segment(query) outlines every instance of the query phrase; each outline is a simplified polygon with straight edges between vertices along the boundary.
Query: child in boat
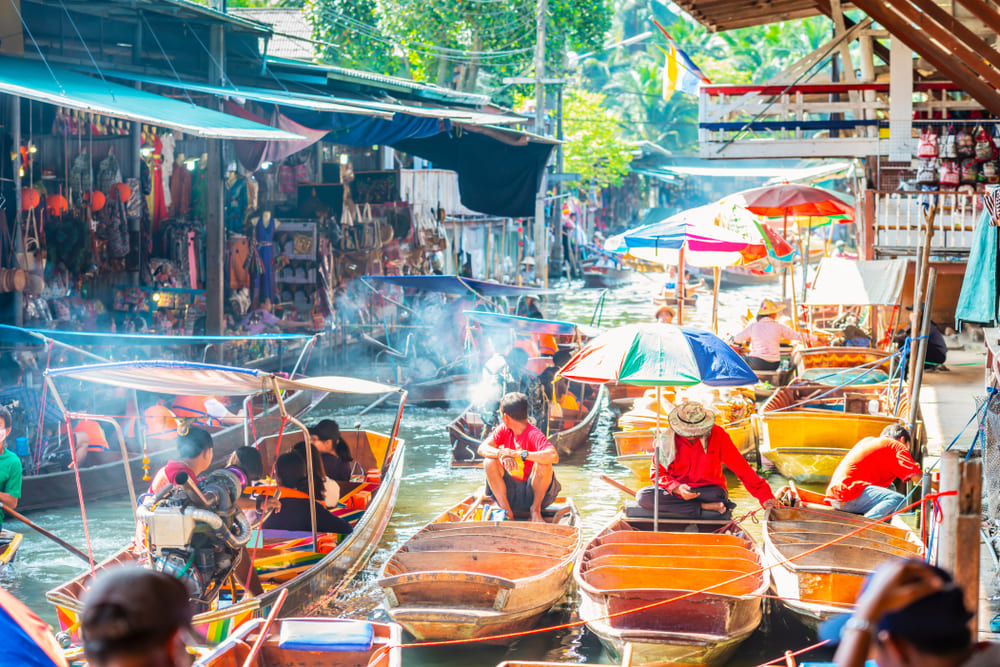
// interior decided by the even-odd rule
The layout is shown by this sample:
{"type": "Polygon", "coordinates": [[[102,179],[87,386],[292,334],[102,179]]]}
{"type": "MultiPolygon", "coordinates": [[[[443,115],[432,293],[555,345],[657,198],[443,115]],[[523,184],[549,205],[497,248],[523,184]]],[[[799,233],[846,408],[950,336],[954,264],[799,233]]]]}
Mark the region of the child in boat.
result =
{"type": "MultiPolygon", "coordinates": [[[[307,464],[303,457],[293,451],[279,456],[275,464],[275,473],[281,493],[281,509],[270,516],[264,523],[263,528],[267,530],[279,530],[309,533],[312,529],[307,471],[307,464]]],[[[347,534],[352,532],[353,528],[346,520],[331,513],[322,504],[325,497],[323,486],[314,483],[316,526],[318,532],[347,534]]]]}

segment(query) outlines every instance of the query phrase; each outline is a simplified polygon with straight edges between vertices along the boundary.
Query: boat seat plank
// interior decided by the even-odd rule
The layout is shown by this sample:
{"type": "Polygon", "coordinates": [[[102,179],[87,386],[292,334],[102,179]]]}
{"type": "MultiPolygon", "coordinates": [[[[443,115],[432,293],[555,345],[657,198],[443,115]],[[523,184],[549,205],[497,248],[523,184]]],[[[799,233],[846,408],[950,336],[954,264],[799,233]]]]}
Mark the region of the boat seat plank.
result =
{"type": "Polygon", "coordinates": [[[771,541],[777,546],[784,544],[799,544],[803,543],[818,544],[828,543],[836,538],[841,540],[836,544],[879,549],[885,549],[902,556],[909,556],[920,555],[923,550],[921,546],[908,541],[891,539],[880,539],[874,536],[870,539],[866,538],[863,533],[846,538],[839,534],[816,532],[798,531],[794,532],[784,532],[771,535],[771,541]]]}
{"type": "Polygon", "coordinates": [[[747,541],[735,535],[707,533],[657,533],[642,531],[615,531],[601,536],[594,542],[598,545],[613,544],[640,544],[683,545],[693,544],[702,545],[717,545],[738,546],[746,549],[749,545],[747,541]]]}
{"type": "MultiPolygon", "coordinates": [[[[549,544],[545,542],[519,539],[511,539],[500,536],[487,535],[474,537],[476,549],[485,552],[499,552],[512,554],[532,552],[542,556],[560,557],[572,552],[576,548],[549,544]]],[[[435,552],[454,550],[469,550],[472,536],[442,536],[435,539],[429,539],[411,540],[400,549],[410,552],[430,551],[435,552]]]]}
{"type": "Polygon", "coordinates": [[[659,557],[692,556],[701,556],[709,558],[736,558],[745,557],[756,560],[757,555],[741,546],[717,545],[668,545],[621,543],[612,543],[593,547],[588,550],[588,554],[593,558],[614,555],[646,555],[659,557]]]}
{"type": "MultiPolygon", "coordinates": [[[[752,552],[747,552],[745,558],[671,557],[668,562],[672,568],[685,568],[689,569],[700,568],[715,570],[723,570],[747,573],[760,570],[761,566],[752,552]]],[[[609,555],[589,558],[584,563],[585,569],[594,569],[600,567],[662,567],[664,563],[664,557],[659,555],[609,555]]]]}
{"type": "Polygon", "coordinates": [[[399,572],[473,572],[515,579],[536,575],[560,564],[564,560],[560,558],[540,556],[535,553],[514,554],[471,550],[460,551],[406,552],[395,555],[386,566],[387,571],[398,568],[399,572]]]}
{"type": "Polygon", "coordinates": [[[700,591],[712,586],[716,587],[706,593],[721,595],[745,595],[753,593],[760,585],[763,575],[747,576],[741,571],[692,569],[665,567],[619,567],[599,567],[582,573],[583,581],[602,593],[612,595],[632,590],[657,590],[700,591]],[[657,582],[663,582],[661,586],[656,586],[657,582]]]}
{"type": "Polygon", "coordinates": [[[845,571],[869,572],[882,562],[895,559],[895,555],[884,550],[878,549],[849,546],[844,546],[840,544],[825,546],[825,543],[802,543],[781,545],[779,549],[783,556],[788,557],[797,556],[814,548],[822,546],[819,550],[797,558],[789,564],[789,568],[796,569],[814,567],[834,567],[838,570],[845,571]]]}
{"type": "Polygon", "coordinates": [[[837,515],[831,516],[829,520],[822,517],[797,517],[793,515],[788,517],[777,517],[771,532],[800,530],[845,533],[855,530],[866,524],[868,525],[867,531],[884,534],[904,539],[911,533],[907,530],[896,526],[867,520],[858,515],[848,515],[844,517],[837,515]]]}
{"type": "Polygon", "coordinates": [[[578,529],[572,526],[547,524],[532,524],[528,522],[469,522],[429,524],[415,536],[415,540],[425,535],[478,533],[483,534],[496,534],[514,537],[526,537],[532,539],[557,540],[567,543],[573,543],[577,538],[578,529]],[[530,527],[536,525],[537,528],[530,527]]]}

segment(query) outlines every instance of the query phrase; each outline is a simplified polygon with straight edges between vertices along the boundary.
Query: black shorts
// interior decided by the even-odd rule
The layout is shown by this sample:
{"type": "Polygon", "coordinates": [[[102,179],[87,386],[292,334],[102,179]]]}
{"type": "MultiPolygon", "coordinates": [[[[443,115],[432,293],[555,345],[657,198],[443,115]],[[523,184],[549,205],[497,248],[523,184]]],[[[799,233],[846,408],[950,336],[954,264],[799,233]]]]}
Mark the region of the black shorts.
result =
{"type": "MultiPolygon", "coordinates": [[[[508,501],[512,511],[519,513],[530,512],[534,496],[529,477],[524,480],[516,480],[505,470],[504,479],[508,501]]],[[[554,475],[542,501],[541,508],[545,508],[553,503],[561,490],[561,485],[554,475]]],[[[492,489],[487,485],[487,496],[493,497],[492,489]]]]}
{"type": "Polygon", "coordinates": [[[756,357],[748,357],[748,364],[753,371],[777,371],[780,367],[780,361],[769,361],[756,357]]]}

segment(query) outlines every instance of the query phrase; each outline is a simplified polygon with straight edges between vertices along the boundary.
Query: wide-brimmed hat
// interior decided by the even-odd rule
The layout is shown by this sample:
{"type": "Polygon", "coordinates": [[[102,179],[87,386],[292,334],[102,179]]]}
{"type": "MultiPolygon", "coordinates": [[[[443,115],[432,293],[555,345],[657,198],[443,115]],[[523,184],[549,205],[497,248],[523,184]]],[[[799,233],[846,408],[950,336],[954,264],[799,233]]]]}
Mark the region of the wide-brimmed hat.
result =
{"type": "Polygon", "coordinates": [[[761,304],[758,311],[758,316],[769,315],[776,315],[784,309],[784,305],[773,301],[769,299],[764,299],[761,304]]]}
{"type": "Polygon", "coordinates": [[[678,406],[668,415],[668,422],[671,428],[675,433],[684,437],[699,437],[710,432],[712,427],[715,423],[715,414],[700,403],[695,401],[689,401],[678,406]]]}
{"type": "Polygon", "coordinates": [[[535,261],[533,257],[526,257],[526,258],[522,260],[522,264],[532,265],[532,267],[535,263],[535,261]]]}

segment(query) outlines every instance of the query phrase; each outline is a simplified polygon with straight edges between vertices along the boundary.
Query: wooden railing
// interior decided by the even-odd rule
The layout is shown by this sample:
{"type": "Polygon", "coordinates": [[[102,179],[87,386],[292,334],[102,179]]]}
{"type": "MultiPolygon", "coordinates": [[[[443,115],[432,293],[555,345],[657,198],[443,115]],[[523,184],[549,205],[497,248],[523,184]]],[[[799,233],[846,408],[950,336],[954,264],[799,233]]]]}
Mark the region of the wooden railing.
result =
{"type": "Polygon", "coordinates": [[[925,216],[931,205],[935,210],[930,248],[932,256],[959,258],[967,256],[972,243],[975,227],[982,212],[980,194],[951,191],[887,191],[867,190],[865,194],[864,222],[859,226],[862,234],[862,247],[866,249],[867,260],[881,257],[915,255],[918,247],[923,245],[927,227],[925,216]]]}

